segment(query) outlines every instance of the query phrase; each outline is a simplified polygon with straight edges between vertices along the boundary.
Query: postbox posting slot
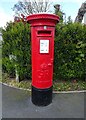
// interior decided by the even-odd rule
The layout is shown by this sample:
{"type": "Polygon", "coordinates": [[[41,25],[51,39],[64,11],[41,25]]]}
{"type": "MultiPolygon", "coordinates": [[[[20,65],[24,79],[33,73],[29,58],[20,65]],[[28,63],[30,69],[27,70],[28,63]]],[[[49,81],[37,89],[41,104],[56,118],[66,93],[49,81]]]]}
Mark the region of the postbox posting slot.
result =
{"type": "Polygon", "coordinates": [[[40,40],[40,53],[49,53],[49,40],[40,40]]]}
{"type": "Polygon", "coordinates": [[[51,31],[45,30],[40,30],[37,32],[37,36],[51,36],[51,31]]]}

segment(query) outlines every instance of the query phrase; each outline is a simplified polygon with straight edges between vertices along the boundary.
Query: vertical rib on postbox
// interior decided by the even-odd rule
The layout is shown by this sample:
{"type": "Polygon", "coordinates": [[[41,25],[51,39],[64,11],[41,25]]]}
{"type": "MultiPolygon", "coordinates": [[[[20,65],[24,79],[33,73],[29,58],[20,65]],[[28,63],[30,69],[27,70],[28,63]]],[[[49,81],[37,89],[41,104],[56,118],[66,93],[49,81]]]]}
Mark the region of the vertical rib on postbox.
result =
{"type": "Polygon", "coordinates": [[[52,89],[53,83],[52,85],[53,79],[53,70],[54,52],[54,42],[55,26],[59,21],[59,17],[55,15],[51,14],[32,14],[34,15],[30,15],[26,17],[27,22],[31,24],[31,39],[32,57],[32,102],[36,105],[41,106],[45,106],[51,103],[52,101],[52,89]]]}

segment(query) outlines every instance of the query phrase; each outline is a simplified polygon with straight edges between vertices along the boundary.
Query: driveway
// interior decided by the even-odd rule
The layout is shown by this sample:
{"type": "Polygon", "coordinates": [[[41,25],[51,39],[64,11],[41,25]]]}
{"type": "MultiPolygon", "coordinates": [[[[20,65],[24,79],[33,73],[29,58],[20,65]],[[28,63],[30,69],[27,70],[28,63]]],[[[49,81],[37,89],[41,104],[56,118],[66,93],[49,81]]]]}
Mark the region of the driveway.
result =
{"type": "Polygon", "coordinates": [[[53,100],[51,104],[45,107],[39,107],[34,105],[31,101],[31,96],[29,91],[22,90],[10,87],[3,85],[2,86],[2,117],[5,118],[84,118],[84,112],[85,114],[84,107],[85,107],[84,100],[85,93],[83,92],[77,93],[79,92],[69,93],[53,93],[53,100]]]}

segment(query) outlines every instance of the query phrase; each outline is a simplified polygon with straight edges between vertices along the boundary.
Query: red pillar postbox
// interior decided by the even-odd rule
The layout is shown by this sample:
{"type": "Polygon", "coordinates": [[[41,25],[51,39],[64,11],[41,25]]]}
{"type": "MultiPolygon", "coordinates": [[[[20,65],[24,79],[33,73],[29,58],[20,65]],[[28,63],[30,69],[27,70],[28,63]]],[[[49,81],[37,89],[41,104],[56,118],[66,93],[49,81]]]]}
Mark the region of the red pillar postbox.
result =
{"type": "Polygon", "coordinates": [[[51,14],[35,14],[27,16],[26,20],[31,24],[31,35],[32,51],[32,101],[35,105],[44,106],[50,104],[52,101],[52,89],[53,83],[52,85],[53,73],[53,68],[54,52],[54,38],[55,26],[58,21],[59,23],[59,17],[55,15],[51,14]]]}

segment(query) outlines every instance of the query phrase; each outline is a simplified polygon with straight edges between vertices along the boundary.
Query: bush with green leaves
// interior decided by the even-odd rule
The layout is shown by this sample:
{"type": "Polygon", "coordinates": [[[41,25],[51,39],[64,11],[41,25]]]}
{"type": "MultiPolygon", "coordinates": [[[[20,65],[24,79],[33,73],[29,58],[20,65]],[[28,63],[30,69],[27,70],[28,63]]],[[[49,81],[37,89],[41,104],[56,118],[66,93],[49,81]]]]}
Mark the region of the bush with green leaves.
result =
{"type": "Polygon", "coordinates": [[[82,79],[86,79],[86,26],[78,23],[71,23],[67,24],[60,24],[56,26],[56,30],[55,43],[55,54],[54,71],[54,77],[55,81],[57,79],[76,79],[74,78],[82,79]]]}
{"type": "Polygon", "coordinates": [[[31,79],[31,52],[30,53],[31,49],[30,44],[31,44],[30,37],[30,29],[29,24],[25,23],[25,24],[21,22],[11,23],[11,22],[7,24],[6,28],[2,30],[3,36],[2,51],[2,63],[3,71],[7,72],[7,73],[12,75],[13,74],[14,76],[15,72],[15,69],[17,69],[20,79],[22,79],[26,77],[26,78],[30,78],[31,79]]]}
{"type": "MultiPolygon", "coordinates": [[[[55,34],[55,49],[54,68],[54,80],[63,79],[74,79],[76,78],[81,79],[85,79],[86,78],[85,74],[86,76],[86,26],[82,25],[83,24],[68,22],[70,23],[65,24],[61,23],[57,24],[55,34]]],[[[8,23],[5,29],[4,28],[2,32],[3,34],[2,60],[3,58],[2,63],[3,71],[6,72],[11,75],[11,74],[15,75],[15,68],[16,68],[21,79],[23,79],[26,77],[29,79],[31,79],[31,47],[30,32],[30,28],[29,24],[25,24],[21,22],[17,22],[19,23],[8,23]],[[11,55],[11,59],[9,59],[10,57],[11,55]]]]}

